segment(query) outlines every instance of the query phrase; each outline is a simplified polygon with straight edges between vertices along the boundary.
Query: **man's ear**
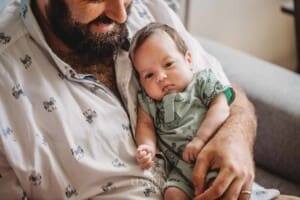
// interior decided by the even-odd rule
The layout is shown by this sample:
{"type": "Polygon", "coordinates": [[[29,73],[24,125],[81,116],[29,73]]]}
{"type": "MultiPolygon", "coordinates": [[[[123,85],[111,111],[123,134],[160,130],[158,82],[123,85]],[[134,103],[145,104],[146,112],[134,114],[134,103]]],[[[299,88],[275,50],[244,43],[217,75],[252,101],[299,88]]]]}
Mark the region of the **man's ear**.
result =
{"type": "Polygon", "coordinates": [[[188,64],[192,64],[192,53],[188,50],[185,54],[185,59],[188,64]]]}

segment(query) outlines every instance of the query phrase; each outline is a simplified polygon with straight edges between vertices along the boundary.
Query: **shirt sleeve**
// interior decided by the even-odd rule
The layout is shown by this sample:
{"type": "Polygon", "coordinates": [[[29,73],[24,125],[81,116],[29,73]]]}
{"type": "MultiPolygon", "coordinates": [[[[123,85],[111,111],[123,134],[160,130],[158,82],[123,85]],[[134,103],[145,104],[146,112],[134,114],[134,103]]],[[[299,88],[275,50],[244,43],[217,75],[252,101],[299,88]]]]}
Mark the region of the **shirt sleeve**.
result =
{"type": "Polygon", "coordinates": [[[208,107],[214,97],[223,92],[225,94],[227,101],[228,105],[229,105],[233,102],[235,95],[233,90],[230,86],[230,85],[223,84],[222,81],[219,80],[215,74],[212,69],[205,69],[195,74],[196,76],[196,90],[198,94],[199,97],[204,105],[208,107]]]}

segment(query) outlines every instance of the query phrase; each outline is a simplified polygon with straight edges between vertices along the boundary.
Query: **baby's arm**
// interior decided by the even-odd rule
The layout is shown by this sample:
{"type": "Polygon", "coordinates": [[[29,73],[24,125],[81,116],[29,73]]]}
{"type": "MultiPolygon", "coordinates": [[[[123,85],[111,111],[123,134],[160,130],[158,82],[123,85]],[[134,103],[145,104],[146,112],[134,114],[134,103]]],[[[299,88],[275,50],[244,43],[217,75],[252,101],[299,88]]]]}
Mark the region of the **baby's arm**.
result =
{"type": "Polygon", "coordinates": [[[153,158],[155,154],[156,142],[156,138],[154,125],[151,117],[140,107],[138,109],[137,120],[136,135],[135,133],[136,141],[137,145],[136,158],[141,168],[146,169],[150,168],[153,164],[153,158]]]}
{"type": "Polygon", "coordinates": [[[191,142],[187,144],[183,153],[183,159],[188,162],[191,162],[195,160],[198,154],[203,147],[206,143],[214,134],[218,128],[222,125],[229,115],[230,110],[227,101],[225,94],[223,92],[219,94],[211,101],[209,108],[203,121],[195,137],[191,142]]]}

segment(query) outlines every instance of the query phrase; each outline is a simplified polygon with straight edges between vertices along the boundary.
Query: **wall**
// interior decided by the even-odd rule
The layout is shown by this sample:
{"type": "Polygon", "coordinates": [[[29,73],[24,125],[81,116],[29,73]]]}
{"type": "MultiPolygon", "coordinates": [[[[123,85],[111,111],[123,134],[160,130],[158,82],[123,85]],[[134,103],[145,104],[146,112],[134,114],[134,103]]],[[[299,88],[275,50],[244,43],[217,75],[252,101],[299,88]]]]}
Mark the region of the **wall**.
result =
{"type": "Polygon", "coordinates": [[[0,0],[0,13],[4,8],[11,0],[0,0]]]}
{"type": "Polygon", "coordinates": [[[295,70],[297,61],[296,60],[296,52],[294,28],[294,21],[293,17],[280,11],[280,6],[283,1],[281,0],[190,0],[187,28],[190,32],[218,41],[227,45],[247,52],[253,55],[279,65],[283,66],[292,70],[295,70]]]}

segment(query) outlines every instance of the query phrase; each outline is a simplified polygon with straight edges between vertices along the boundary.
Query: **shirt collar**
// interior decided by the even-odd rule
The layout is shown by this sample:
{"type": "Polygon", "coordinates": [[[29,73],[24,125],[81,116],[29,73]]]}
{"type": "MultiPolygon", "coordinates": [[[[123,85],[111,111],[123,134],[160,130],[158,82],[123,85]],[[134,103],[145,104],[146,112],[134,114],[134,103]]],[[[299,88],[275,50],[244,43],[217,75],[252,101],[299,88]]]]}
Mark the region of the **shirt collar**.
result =
{"type": "Polygon", "coordinates": [[[46,41],[46,40],[38,23],[32,11],[30,4],[31,0],[21,0],[21,4],[20,15],[27,30],[34,41],[38,43],[38,45],[46,51],[51,59],[54,61],[60,72],[63,76],[70,79],[75,77],[78,75],[75,71],[70,65],[66,63],[55,54],[50,47],[46,41]]]}

